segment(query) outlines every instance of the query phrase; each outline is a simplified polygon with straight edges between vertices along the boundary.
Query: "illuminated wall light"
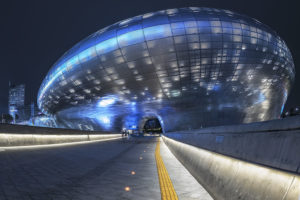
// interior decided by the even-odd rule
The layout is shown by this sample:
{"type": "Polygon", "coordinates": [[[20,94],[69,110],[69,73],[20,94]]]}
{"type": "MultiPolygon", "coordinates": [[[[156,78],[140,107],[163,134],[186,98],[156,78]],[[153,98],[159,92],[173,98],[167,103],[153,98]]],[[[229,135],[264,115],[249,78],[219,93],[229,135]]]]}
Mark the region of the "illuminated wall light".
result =
{"type": "Polygon", "coordinates": [[[60,83],[61,86],[65,86],[67,83],[67,81],[65,80],[61,82],[60,83]]]}
{"type": "MultiPolygon", "coordinates": [[[[191,45],[190,43],[190,48],[194,50],[196,49],[200,49],[200,47],[199,43],[192,43],[191,45]]],[[[202,44],[201,47],[202,49],[202,44]]]]}
{"type": "Polygon", "coordinates": [[[201,45],[201,49],[207,49],[211,46],[210,45],[209,43],[203,43],[202,41],[201,45]]]}
{"type": "Polygon", "coordinates": [[[116,73],[115,70],[115,68],[111,67],[110,68],[106,68],[106,70],[108,74],[112,74],[116,73]]]}
{"type": "Polygon", "coordinates": [[[265,47],[263,47],[262,51],[265,52],[267,51],[267,48],[265,47]]]}
{"type": "Polygon", "coordinates": [[[170,14],[174,14],[178,12],[178,9],[170,9],[166,10],[166,13],[170,15],[170,14]]]}
{"type": "Polygon", "coordinates": [[[179,81],[180,80],[179,76],[175,76],[174,78],[173,76],[173,81],[179,81]]]}
{"type": "Polygon", "coordinates": [[[78,103],[78,101],[69,102],[73,105],[77,105],[78,103]]]}
{"type": "Polygon", "coordinates": [[[132,19],[127,19],[125,20],[124,20],[118,24],[121,26],[123,26],[129,23],[132,19]]]}
{"type": "Polygon", "coordinates": [[[91,92],[91,90],[89,89],[84,89],[84,92],[88,94],[92,93],[91,92]]]}
{"type": "Polygon", "coordinates": [[[124,91],[126,94],[130,94],[131,92],[131,91],[127,89],[128,90],[124,90],[124,91]]]}
{"type": "Polygon", "coordinates": [[[201,60],[201,64],[208,64],[208,60],[209,59],[205,58],[201,60]]]}
{"type": "Polygon", "coordinates": [[[234,35],[233,37],[233,41],[236,42],[241,42],[242,41],[242,37],[238,35],[234,35]]]}
{"type": "Polygon", "coordinates": [[[146,58],[145,61],[146,64],[152,64],[152,62],[150,58],[146,58]]]}
{"type": "Polygon", "coordinates": [[[99,91],[101,90],[101,87],[97,86],[93,88],[96,90],[99,91]]]}
{"type": "Polygon", "coordinates": [[[87,75],[86,78],[88,81],[94,80],[95,78],[95,76],[89,75],[87,75]]]}
{"type": "Polygon", "coordinates": [[[154,48],[156,44],[155,41],[147,41],[147,44],[148,48],[152,49],[153,48],[154,48]]]}
{"type": "Polygon", "coordinates": [[[111,78],[107,76],[103,78],[105,79],[104,80],[108,82],[111,81],[111,78]]]}
{"type": "Polygon", "coordinates": [[[110,123],[110,119],[109,118],[105,116],[101,116],[100,118],[99,116],[99,120],[103,122],[105,124],[109,124],[110,123]]]}
{"type": "Polygon", "coordinates": [[[76,86],[81,85],[83,83],[79,80],[76,80],[72,83],[76,86]]]}
{"type": "Polygon", "coordinates": [[[142,81],[143,79],[144,78],[140,75],[138,76],[136,76],[136,80],[138,81],[142,81]]]}
{"type": "Polygon", "coordinates": [[[251,44],[257,44],[257,39],[255,38],[251,38],[251,44]]]}
{"type": "Polygon", "coordinates": [[[76,96],[75,99],[77,100],[81,100],[85,99],[85,96],[76,96]]]}
{"type": "Polygon", "coordinates": [[[101,83],[100,80],[94,80],[93,83],[97,85],[101,83]]]}
{"type": "Polygon", "coordinates": [[[163,88],[168,88],[172,87],[172,83],[165,83],[161,86],[163,86],[163,88]]]}
{"type": "Polygon", "coordinates": [[[154,15],[154,13],[148,13],[143,15],[143,19],[149,18],[150,17],[154,15]]]}
{"type": "Polygon", "coordinates": [[[172,98],[173,97],[177,97],[181,95],[181,94],[180,90],[172,90],[171,93],[172,98]]]}
{"type": "Polygon", "coordinates": [[[118,64],[120,64],[126,61],[122,58],[124,57],[118,57],[117,59],[116,57],[116,63],[118,64]]]}
{"type": "Polygon", "coordinates": [[[125,84],[125,80],[123,79],[119,79],[121,80],[117,80],[116,82],[118,85],[122,85],[125,84]]]}
{"type": "Polygon", "coordinates": [[[99,102],[98,101],[98,106],[101,107],[106,107],[115,103],[116,102],[116,98],[112,96],[109,96],[101,98],[99,102]]]}

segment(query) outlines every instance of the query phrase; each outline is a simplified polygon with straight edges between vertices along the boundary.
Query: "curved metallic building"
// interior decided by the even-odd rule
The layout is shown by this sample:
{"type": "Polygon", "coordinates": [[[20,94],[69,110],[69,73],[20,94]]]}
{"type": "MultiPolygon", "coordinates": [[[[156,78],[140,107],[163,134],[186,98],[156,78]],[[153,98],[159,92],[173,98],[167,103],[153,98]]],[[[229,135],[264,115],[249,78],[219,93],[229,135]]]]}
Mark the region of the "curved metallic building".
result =
{"type": "Polygon", "coordinates": [[[132,129],[142,129],[143,125],[147,119],[155,117],[159,119],[164,131],[170,131],[194,129],[209,126],[243,123],[268,120],[279,118],[282,111],[295,75],[295,70],[291,54],[283,40],[271,29],[254,19],[226,10],[190,7],[192,8],[169,9],[137,16],[114,24],[98,31],[77,44],[62,56],[53,66],[41,85],[38,96],[38,106],[46,114],[54,116],[59,126],[73,128],[117,131],[124,127],[132,129]]]}

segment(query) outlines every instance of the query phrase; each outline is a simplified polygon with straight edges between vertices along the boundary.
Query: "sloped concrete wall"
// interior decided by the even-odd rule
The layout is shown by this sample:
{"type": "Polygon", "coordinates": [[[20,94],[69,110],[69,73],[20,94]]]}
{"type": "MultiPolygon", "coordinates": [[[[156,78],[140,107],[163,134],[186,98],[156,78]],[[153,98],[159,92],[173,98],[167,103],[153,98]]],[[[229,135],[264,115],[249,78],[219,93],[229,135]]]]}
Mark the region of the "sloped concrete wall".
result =
{"type": "Polygon", "coordinates": [[[163,139],[172,152],[201,184],[202,184],[213,197],[218,200],[259,199],[282,200],[287,199],[296,200],[300,200],[300,116],[297,116],[284,119],[242,125],[214,127],[197,130],[172,133],[165,133],[163,139]]]}
{"type": "Polygon", "coordinates": [[[215,127],[183,132],[169,133],[164,134],[165,136],[184,143],[204,149],[246,161],[296,173],[300,173],[300,116],[295,116],[284,119],[234,126],[227,126],[215,127]]]}
{"type": "Polygon", "coordinates": [[[296,200],[300,199],[300,178],[299,174],[291,173],[284,171],[243,161],[227,156],[176,141],[167,137],[162,138],[172,152],[177,158],[189,171],[197,180],[210,194],[215,200],[296,200]]]}
{"type": "Polygon", "coordinates": [[[118,138],[122,136],[120,134],[105,132],[82,131],[78,130],[68,129],[60,129],[50,128],[36,127],[17,125],[0,124],[0,147],[24,146],[37,145],[55,144],[76,142],[91,141],[97,140],[118,138]]]}

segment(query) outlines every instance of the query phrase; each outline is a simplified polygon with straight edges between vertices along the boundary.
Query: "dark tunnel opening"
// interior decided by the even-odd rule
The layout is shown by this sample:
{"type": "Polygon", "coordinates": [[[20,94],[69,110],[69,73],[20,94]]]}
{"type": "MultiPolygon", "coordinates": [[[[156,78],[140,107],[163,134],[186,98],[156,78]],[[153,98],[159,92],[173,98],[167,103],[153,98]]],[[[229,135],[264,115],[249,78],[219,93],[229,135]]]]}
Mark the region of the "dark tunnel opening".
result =
{"type": "Polygon", "coordinates": [[[158,119],[156,118],[151,118],[147,120],[144,125],[143,130],[144,133],[154,134],[158,134],[162,133],[162,127],[158,119]]]}

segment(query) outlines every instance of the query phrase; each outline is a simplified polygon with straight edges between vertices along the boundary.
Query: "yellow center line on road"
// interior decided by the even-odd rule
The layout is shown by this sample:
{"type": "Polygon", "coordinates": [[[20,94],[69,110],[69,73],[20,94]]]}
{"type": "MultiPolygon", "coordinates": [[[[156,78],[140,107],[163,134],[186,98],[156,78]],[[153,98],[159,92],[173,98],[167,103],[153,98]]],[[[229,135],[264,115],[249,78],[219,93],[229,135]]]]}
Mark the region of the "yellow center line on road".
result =
{"type": "Polygon", "coordinates": [[[178,200],[178,197],[176,193],[171,180],[168,173],[161,156],[160,153],[160,138],[158,138],[155,152],[155,156],[158,174],[160,186],[161,194],[161,199],[164,200],[178,200]]]}

